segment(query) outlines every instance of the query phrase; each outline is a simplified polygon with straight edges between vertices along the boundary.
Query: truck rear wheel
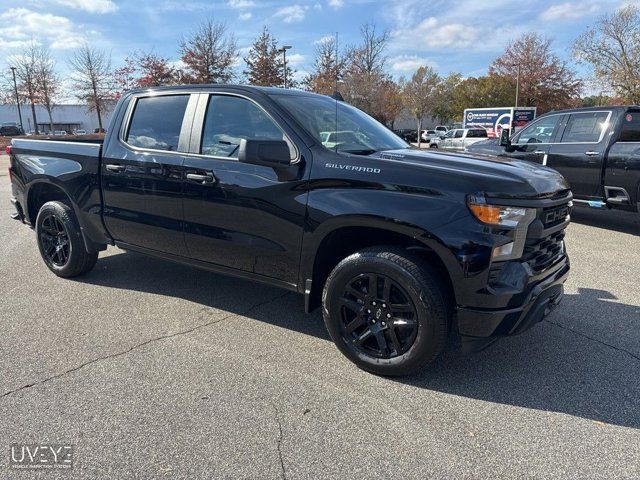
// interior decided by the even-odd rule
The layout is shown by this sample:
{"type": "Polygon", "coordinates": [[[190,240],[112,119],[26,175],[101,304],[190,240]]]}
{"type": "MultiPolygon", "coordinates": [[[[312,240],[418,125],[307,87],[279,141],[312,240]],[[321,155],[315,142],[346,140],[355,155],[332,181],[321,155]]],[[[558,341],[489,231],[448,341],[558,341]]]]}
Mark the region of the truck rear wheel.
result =
{"type": "Polygon", "coordinates": [[[362,369],[381,375],[396,376],[409,374],[433,361],[445,347],[451,309],[436,273],[405,250],[393,247],[377,247],[360,251],[342,260],[329,275],[323,293],[323,313],[325,324],[333,340],[341,352],[362,369]]]}
{"type": "Polygon", "coordinates": [[[47,266],[52,272],[61,277],[66,278],[78,276],[88,272],[94,267],[99,253],[86,251],[81,231],[72,209],[67,205],[58,201],[52,201],[46,203],[41,207],[37,217],[35,226],[38,245],[41,255],[47,266]]]}

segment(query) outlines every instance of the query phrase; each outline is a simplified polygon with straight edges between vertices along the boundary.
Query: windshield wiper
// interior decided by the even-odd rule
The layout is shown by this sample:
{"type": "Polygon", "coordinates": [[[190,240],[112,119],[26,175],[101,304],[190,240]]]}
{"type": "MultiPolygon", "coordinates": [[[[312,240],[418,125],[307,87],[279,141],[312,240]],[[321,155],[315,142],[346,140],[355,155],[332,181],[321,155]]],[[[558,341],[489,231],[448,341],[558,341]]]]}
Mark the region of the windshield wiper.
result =
{"type": "Polygon", "coordinates": [[[370,149],[360,149],[358,150],[339,150],[339,152],[347,153],[351,154],[360,155],[370,155],[374,153],[376,153],[380,150],[370,149]]]}

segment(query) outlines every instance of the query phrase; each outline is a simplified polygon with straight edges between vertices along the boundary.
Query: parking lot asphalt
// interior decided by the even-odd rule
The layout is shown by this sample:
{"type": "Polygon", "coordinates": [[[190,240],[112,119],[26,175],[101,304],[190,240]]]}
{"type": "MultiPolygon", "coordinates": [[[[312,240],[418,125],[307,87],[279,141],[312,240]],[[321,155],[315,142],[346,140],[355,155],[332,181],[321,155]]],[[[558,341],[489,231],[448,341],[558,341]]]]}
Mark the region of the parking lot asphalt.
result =
{"type": "Polygon", "coordinates": [[[398,379],[380,378],[357,369],[338,352],[325,331],[320,313],[303,314],[303,297],[275,289],[109,248],[89,275],[73,280],[61,280],[48,271],[39,257],[34,234],[28,227],[10,219],[9,188],[5,156],[0,168],[0,478],[429,478],[640,478],[640,215],[577,209],[566,240],[573,267],[562,305],[543,322],[521,336],[504,340],[477,355],[464,357],[451,347],[431,366],[415,376],[398,379]],[[15,471],[8,468],[10,443],[74,443],[76,460],[72,471],[15,471]]]}

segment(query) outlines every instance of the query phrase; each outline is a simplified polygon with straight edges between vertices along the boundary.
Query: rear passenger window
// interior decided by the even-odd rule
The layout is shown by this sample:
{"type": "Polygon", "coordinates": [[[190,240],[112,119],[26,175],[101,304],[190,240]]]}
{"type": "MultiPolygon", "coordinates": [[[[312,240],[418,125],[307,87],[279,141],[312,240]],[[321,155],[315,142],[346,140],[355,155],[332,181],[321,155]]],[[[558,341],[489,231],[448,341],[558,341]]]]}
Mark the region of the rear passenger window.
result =
{"type": "Polygon", "coordinates": [[[603,130],[607,128],[607,124],[608,112],[596,112],[592,113],[587,113],[571,114],[560,143],[599,143],[603,130]]]}
{"type": "Polygon", "coordinates": [[[640,111],[634,111],[626,113],[624,118],[619,140],[619,142],[640,142],[640,111]]]}
{"type": "Polygon", "coordinates": [[[184,115],[190,95],[168,95],[166,96],[144,97],[137,99],[125,141],[130,145],[141,148],[149,149],[173,151],[177,150],[184,115]]]}

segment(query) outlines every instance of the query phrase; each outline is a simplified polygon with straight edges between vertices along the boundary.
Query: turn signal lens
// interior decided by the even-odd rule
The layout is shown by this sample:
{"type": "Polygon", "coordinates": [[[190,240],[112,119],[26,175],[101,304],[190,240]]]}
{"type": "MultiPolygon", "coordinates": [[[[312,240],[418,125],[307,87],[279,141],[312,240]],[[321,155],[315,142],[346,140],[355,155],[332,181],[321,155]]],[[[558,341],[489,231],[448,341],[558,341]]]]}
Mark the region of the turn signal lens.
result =
{"type": "Polygon", "coordinates": [[[499,207],[483,204],[469,204],[469,208],[474,215],[480,222],[489,224],[494,225],[498,225],[500,218],[500,209],[499,207]]]}
{"type": "Polygon", "coordinates": [[[467,200],[467,205],[474,216],[481,222],[485,224],[505,227],[510,228],[516,228],[522,222],[530,223],[535,217],[536,212],[535,209],[520,207],[502,206],[487,204],[483,196],[469,196],[467,200]]]}

